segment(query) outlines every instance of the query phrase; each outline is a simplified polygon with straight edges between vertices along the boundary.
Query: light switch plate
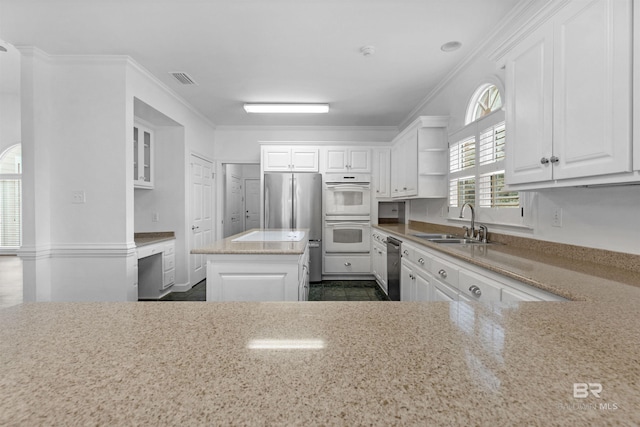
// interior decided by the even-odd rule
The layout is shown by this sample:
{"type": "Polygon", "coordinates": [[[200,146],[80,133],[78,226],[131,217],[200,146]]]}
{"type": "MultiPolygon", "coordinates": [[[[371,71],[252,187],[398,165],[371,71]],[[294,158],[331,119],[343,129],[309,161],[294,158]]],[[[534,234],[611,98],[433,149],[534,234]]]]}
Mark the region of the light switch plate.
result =
{"type": "Polygon", "coordinates": [[[555,208],[553,211],[552,222],[552,226],[557,227],[562,227],[562,208],[555,208]]]}

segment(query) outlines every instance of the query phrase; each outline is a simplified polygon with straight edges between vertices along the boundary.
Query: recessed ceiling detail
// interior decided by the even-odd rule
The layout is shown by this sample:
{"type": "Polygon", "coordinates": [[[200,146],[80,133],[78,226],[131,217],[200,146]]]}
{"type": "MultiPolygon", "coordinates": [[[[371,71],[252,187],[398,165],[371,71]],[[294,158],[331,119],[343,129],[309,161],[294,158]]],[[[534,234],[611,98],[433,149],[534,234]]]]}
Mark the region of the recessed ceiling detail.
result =
{"type": "Polygon", "coordinates": [[[180,82],[181,84],[186,85],[197,85],[197,84],[187,73],[183,72],[171,72],[170,74],[180,82]]]}

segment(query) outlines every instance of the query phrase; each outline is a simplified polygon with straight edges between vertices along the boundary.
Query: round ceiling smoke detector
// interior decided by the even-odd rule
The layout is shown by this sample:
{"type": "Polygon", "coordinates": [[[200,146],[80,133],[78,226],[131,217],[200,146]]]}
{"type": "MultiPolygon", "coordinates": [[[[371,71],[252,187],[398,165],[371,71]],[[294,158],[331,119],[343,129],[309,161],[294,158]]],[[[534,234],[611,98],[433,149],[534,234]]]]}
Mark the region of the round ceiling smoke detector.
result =
{"type": "Polygon", "coordinates": [[[372,46],[362,46],[360,50],[361,54],[366,57],[366,56],[370,56],[374,54],[375,52],[375,48],[372,46]]]}
{"type": "Polygon", "coordinates": [[[456,50],[460,48],[462,44],[458,41],[451,41],[446,43],[441,46],[441,50],[445,52],[451,52],[456,50]]]}

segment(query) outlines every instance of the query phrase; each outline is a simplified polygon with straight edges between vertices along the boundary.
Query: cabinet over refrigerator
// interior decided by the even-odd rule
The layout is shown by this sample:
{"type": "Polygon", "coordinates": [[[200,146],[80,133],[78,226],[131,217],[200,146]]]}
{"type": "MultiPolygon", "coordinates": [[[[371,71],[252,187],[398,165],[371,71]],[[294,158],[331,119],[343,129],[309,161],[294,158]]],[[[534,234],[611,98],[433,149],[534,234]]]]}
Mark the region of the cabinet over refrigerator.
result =
{"type": "Polygon", "coordinates": [[[264,229],[298,229],[305,228],[309,230],[310,271],[310,282],[322,281],[322,175],[317,173],[264,173],[264,229]]]}

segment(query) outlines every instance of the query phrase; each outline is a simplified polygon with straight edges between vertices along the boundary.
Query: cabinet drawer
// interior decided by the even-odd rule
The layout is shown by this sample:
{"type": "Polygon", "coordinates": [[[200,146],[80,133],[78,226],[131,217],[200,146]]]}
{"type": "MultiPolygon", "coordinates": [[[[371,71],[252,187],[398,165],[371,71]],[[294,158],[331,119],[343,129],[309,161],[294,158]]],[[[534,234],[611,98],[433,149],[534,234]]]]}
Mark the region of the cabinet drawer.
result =
{"type": "Polygon", "coordinates": [[[325,273],[366,273],[366,274],[370,273],[370,256],[325,256],[324,265],[325,273]]]}
{"type": "Polygon", "coordinates": [[[164,252],[165,256],[174,255],[175,251],[175,245],[172,241],[172,243],[166,244],[164,250],[164,252]]]}
{"type": "Polygon", "coordinates": [[[173,255],[169,255],[168,257],[165,253],[164,262],[164,271],[167,271],[175,268],[175,256],[173,255]]]}
{"type": "Polygon", "coordinates": [[[490,279],[471,272],[461,271],[459,273],[459,290],[461,294],[467,296],[471,301],[490,302],[499,302],[501,298],[501,289],[498,283],[491,283],[490,279]]]}
{"type": "Polygon", "coordinates": [[[164,272],[163,281],[163,289],[167,288],[175,283],[175,270],[171,269],[173,270],[166,271],[164,272]]]}
{"type": "Polygon", "coordinates": [[[138,259],[146,258],[146,257],[157,254],[158,253],[162,253],[162,247],[156,244],[152,244],[150,245],[142,246],[137,248],[137,255],[138,259]]]}
{"type": "Polygon", "coordinates": [[[431,262],[431,271],[434,276],[441,281],[450,285],[454,287],[454,288],[458,288],[458,282],[459,268],[453,264],[436,257],[432,257],[431,262]]]}

